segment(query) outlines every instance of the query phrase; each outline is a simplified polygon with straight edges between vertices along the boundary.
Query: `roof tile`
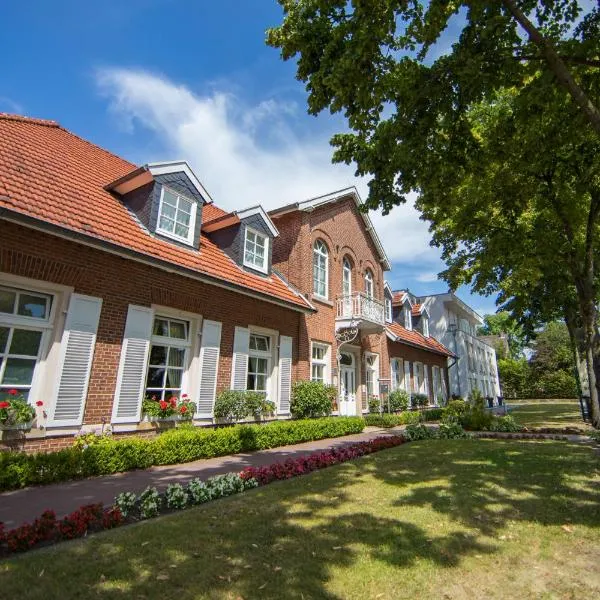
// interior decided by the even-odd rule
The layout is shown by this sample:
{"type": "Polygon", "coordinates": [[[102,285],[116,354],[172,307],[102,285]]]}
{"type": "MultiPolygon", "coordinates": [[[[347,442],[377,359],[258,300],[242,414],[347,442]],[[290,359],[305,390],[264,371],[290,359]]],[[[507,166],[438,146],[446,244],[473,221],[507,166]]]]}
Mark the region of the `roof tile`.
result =
{"type": "MultiPolygon", "coordinates": [[[[164,261],[222,280],[303,308],[310,308],[309,303],[275,274],[265,277],[247,272],[234,262],[205,235],[201,234],[200,251],[184,248],[155,237],[141,227],[120,200],[104,189],[107,184],[131,172],[135,165],[69,132],[56,122],[0,113],[0,206],[7,209],[164,261]]],[[[209,220],[227,213],[212,204],[203,207],[205,219],[209,220]]]]}
{"type": "Polygon", "coordinates": [[[439,354],[443,354],[449,356],[454,356],[456,355],[434,338],[430,337],[426,337],[416,330],[409,330],[395,322],[387,325],[388,331],[398,339],[396,341],[400,343],[405,342],[411,345],[420,347],[426,350],[433,351],[439,354]]]}

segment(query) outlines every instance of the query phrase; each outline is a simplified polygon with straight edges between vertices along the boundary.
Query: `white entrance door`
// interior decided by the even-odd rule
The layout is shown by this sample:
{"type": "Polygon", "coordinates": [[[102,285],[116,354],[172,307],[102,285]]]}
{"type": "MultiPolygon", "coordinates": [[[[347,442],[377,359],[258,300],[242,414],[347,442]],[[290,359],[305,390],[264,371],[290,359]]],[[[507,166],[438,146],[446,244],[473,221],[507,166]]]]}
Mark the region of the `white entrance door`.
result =
{"type": "Polygon", "coordinates": [[[356,409],[356,367],[354,357],[351,353],[342,353],[340,360],[340,415],[345,416],[354,416],[357,414],[356,409]]]}

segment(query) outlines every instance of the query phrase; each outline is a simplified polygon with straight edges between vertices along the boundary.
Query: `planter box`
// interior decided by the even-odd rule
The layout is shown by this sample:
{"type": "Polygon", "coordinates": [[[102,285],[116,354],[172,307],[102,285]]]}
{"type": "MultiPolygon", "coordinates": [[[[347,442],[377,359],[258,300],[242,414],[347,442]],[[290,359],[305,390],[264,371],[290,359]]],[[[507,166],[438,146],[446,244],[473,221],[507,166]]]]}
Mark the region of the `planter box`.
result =
{"type": "Polygon", "coordinates": [[[26,431],[31,429],[33,424],[33,420],[25,423],[7,424],[0,424],[0,431],[26,431]]]}
{"type": "Polygon", "coordinates": [[[166,417],[160,417],[154,416],[144,415],[144,421],[151,422],[175,422],[180,421],[182,420],[180,416],[178,415],[173,415],[166,417]]]}

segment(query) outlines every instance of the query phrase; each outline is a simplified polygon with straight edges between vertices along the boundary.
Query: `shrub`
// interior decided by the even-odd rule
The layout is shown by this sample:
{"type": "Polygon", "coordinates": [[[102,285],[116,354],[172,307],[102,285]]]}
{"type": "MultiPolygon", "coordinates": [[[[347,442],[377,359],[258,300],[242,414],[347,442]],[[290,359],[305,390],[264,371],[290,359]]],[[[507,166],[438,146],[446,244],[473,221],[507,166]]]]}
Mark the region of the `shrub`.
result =
{"type": "Polygon", "coordinates": [[[176,464],[195,460],[340,436],[361,432],[365,424],[361,417],[330,417],[319,419],[288,421],[277,421],[263,425],[240,425],[216,429],[189,427],[179,427],[151,439],[110,437],[102,438],[96,443],[82,450],[72,447],[49,453],[28,454],[17,452],[0,452],[0,491],[15,489],[31,485],[41,485],[88,477],[146,468],[155,465],[176,464]]]}
{"type": "Polygon", "coordinates": [[[380,401],[378,397],[374,396],[369,397],[368,405],[369,413],[372,414],[380,413],[380,409],[383,412],[387,412],[387,406],[380,405],[380,401]]]}
{"type": "Polygon", "coordinates": [[[312,418],[330,415],[332,407],[332,401],[335,397],[334,393],[337,394],[337,390],[333,386],[329,386],[317,381],[299,381],[294,384],[292,390],[291,411],[293,418],[312,418]]]}
{"type": "Polygon", "coordinates": [[[595,430],[588,433],[588,435],[593,441],[600,442],[600,430],[595,430]]]}
{"type": "Polygon", "coordinates": [[[478,431],[488,430],[492,423],[494,416],[491,412],[481,408],[472,407],[464,413],[460,418],[460,422],[464,429],[478,431]]]}
{"type": "Polygon", "coordinates": [[[140,506],[139,504],[140,515],[142,519],[152,518],[159,514],[162,500],[156,488],[148,487],[140,494],[140,506]]]}
{"type": "Polygon", "coordinates": [[[264,394],[252,391],[246,391],[244,400],[247,410],[247,416],[252,416],[256,420],[275,414],[276,405],[273,402],[266,400],[264,394]]]}
{"type": "Polygon", "coordinates": [[[137,497],[135,493],[131,492],[122,492],[116,496],[115,501],[115,505],[119,510],[122,516],[126,517],[130,515],[134,509],[136,505],[137,497]]]}
{"type": "Polygon", "coordinates": [[[394,390],[389,395],[389,404],[390,412],[394,413],[407,410],[409,405],[409,397],[406,391],[402,390],[394,390]]]}
{"type": "Polygon", "coordinates": [[[438,432],[438,437],[442,439],[463,439],[469,437],[469,436],[464,430],[459,423],[453,422],[447,422],[445,423],[441,423],[438,432]]]}
{"type": "Polygon", "coordinates": [[[463,414],[469,410],[469,405],[461,399],[454,399],[449,401],[447,405],[443,410],[442,414],[442,418],[453,417],[461,418],[463,414]]]}
{"type": "Polygon", "coordinates": [[[480,390],[474,389],[469,393],[468,400],[471,407],[477,409],[481,409],[485,408],[486,404],[485,398],[483,396],[480,390]]]}
{"type": "Polygon", "coordinates": [[[200,504],[209,501],[211,498],[211,491],[205,482],[204,482],[198,478],[195,478],[190,481],[188,485],[188,492],[192,504],[200,504]]]}
{"type": "Polygon", "coordinates": [[[422,411],[421,415],[420,415],[423,421],[431,422],[434,421],[440,421],[443,416],[443,408],[432,408],[427,410],[422,411]]]}
{"type": "Polygon", "coordinates": [[[425,439],[436,438],[436,432],[433,428],[427,427],[422,424],[409,424],[404,431],[405,438],[409,441],[413,441],[425,439]]]}
{"type": "Polygon", "coordinates": [[[366,425],[371,426],[388,428],[413,423],[420,422],[421,416],[418,412],[403,412],[398,414],[371,414],[365,415],[364,420],[366,425]]]}
{"type": "Polygon", "coordinates": [[[233,390],[225,390],[217,396],[214,407],[214,416],[217,418],[223,418],[231,422],[241,421],[247,417],[249,413],[249,408],[246,403],[246,392],[233,390]]]}
{"type": "Polygon", "coordinates": [[[413,404],[414,406],[423,407],[428,405],[429,400],[427,395],[419,393],[413,395],[413,404]]]}
{"type": "Polygon", "coordinates": [[[516,423],[514,419],[511,415],[500,417],[493,417],[489,429],[490,431],[501,432],[518,432],[522,430],[522,427],[516,423]]]}

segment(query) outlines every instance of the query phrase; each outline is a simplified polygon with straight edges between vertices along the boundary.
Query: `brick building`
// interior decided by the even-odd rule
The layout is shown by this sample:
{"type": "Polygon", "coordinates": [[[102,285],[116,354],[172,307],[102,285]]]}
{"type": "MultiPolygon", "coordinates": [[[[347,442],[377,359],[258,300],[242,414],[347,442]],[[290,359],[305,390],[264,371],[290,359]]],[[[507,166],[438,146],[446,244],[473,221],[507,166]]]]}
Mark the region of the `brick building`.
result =
{"type": "Polygon", "coordinates": [[[218,208],[185,161],[136,166],[72,134],[54,122],[0,114],[0,396],[15,388],[32,402],[43,401],[31,430],[24,433],[2,432],[4,444],[25,440],[29,450],[65,446],[81,428],[110,423],[116,433],[152,432],[152,425],[143,421],[142,400],[149,395],[163,398],[185,394],[197,405],[195,424],[212,424],[214,399],[221,389],[257,389],[275,403],[278,418],[288,418],[292,381],[313,378],[340,386],[337,414],[360,414],[368,409],[368,395],[379,395],[380,383],[426,393],[433,402],[446,391],[449,350],[428,336],[402,322],[383,272],[391,268],[368,216],[358,210],[359,197],[352,189],[266,213],[259,205],[230,213],[218,208]]]}

